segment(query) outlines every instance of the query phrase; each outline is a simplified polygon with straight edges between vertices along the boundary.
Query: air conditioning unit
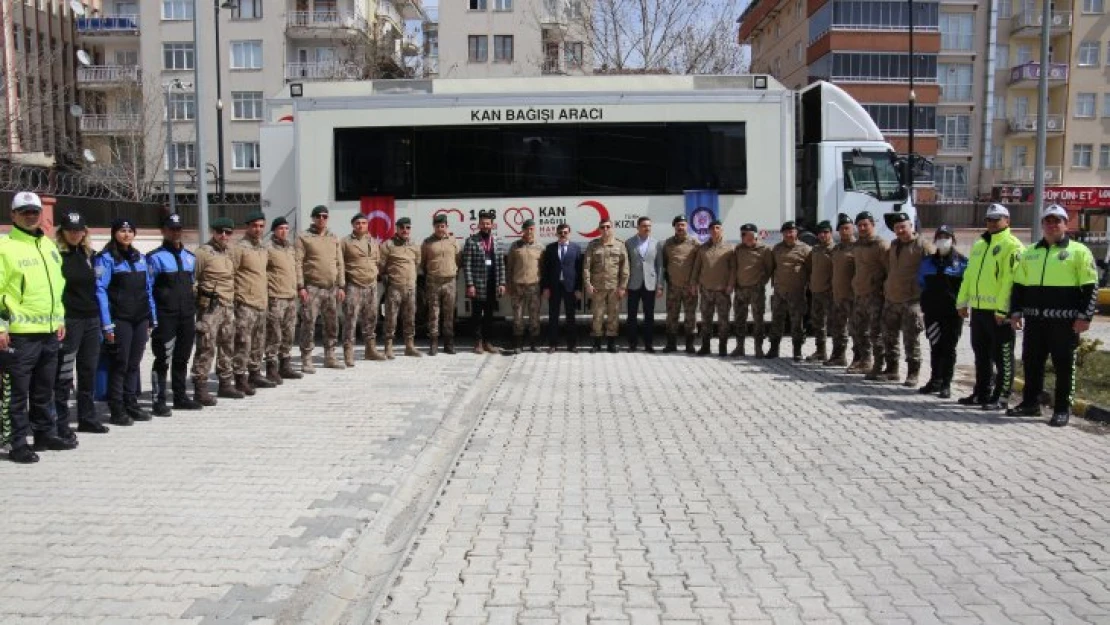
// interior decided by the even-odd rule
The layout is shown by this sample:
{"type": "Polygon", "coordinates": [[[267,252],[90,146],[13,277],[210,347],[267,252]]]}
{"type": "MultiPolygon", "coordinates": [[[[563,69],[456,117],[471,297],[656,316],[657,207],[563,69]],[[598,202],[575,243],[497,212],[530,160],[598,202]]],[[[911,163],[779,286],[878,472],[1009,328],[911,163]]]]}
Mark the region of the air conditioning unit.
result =
{"type": "Polygon", "coordinates": [[[1063,15],[1057,14],[1053,16],[1052,20],[1052,24],[1058,26],[1063,24],[1064,20],[1063,15]]]}
{"type": "Polygon", "coordinates": [[[1061,120],[1051,117],[1046,120],[1046,128],[1049,130],[1058,130],[1061,124],[1061,120]]]}
{"type": "Polygon", "coordinates": [[[1066,70],[1062,67],[1055,67],[1049,66],[1049,78],[1058,79],[1063,79],[1066,70]]]}
{"type": "Polygon", "coordinates": [[[1046,168],[1044,172],[1044,178],[1046,182],[1051,181],[1055,179],[1055,173],[1050,169],[1046,168]]]}
{"type": "Polygon", "coordinates": [[[1033,131],[1037,130],[1037,120],[1034,118],[1028,118],[1023,120],[1023,129],[1027,131],[1033,131]]]}

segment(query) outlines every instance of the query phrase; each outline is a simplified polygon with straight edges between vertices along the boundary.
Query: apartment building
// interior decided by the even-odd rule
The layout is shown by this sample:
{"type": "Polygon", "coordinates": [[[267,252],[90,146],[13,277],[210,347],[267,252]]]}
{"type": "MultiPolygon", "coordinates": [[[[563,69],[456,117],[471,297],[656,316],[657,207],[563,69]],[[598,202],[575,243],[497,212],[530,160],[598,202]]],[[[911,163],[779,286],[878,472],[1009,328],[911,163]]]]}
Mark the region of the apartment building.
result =
{"type": "Polygon", "coordinates": [[[440,4],[424,26],[424,59],[425,75],[432,77],[457,78],[493,78],[563,74],[580,75],[590,72],[592,60],[587,44],[588,20],[588,7],[585,0],[457,0],[440,4]]]}
{"type": "Polygon", "coordinates": [[[287,82],[359,79],[406,76],[405,57],[418,51],[405,41],[405,21],[423,19],[419,0],[215,0],[194,5],[194,0],[105,0],[101,10],[77,21],[77,33],[92,62],[77,72],[88,113],[80,121],[85,142],[97,155],[97,164],[139,187],[143,178],[153,184],[153,194],[167,193],[166,165],[174,167],[179,193],[195,189],[196,175],[206,175],[212,194],[254,195],[259,192],[261,159],[259,136],[264,98],[281,90],[287,82]],[[205,143],[205,163],[196,162],[196,107],[206,106],[201,138],[205,143]],[[194,70],[200,64],[207,103],[195,101],[194,70]],[[207,21],[200,42],[193,42],[193,15],[207,21]]]}
{"type": "MultiPolygon", "coordinates": [[[[78,104],[75,75],[77,65],[75,21],[76,15],[69,0],[5,0],[0,3],[0,160],[40,166],[75,165],[80,162],[80,142],[78,136],[78,118],[81,111],[73,106],[78,104]]],[[[97,7],[100,0],[94,0],[78,6],[97,7]]]]}

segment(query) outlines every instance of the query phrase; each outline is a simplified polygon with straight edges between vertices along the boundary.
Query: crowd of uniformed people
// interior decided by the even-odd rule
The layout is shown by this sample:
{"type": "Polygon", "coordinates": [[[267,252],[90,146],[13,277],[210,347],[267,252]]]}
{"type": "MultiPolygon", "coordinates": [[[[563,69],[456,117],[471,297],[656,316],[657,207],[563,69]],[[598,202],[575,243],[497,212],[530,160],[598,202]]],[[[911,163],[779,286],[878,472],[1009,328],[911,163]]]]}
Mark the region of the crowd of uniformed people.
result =
{"type": "Polygon", "coordinates": [[[1057,379],[1051,425],[1065,426],[1073,399],[1075,350],[1095,311],[1097,273],[1091,251],[1066,235],[1067,212],[1051,205],[1041,215],[1045,238],[1026,249],[1010,231],[1008,209],[995,203],[986,213],[986,229],[966,258],[955,249],[955,231],[942,225],[929,241],[916,233],[908,214],[888,215],[895,237],[890,243],[877,235],[875,217],[867,212],[818,224],[812,245],[801,240],[795,222],[783,223],[781,243],[765,246],[754,223],[742,225],[740,244],[726,244],[722,223],[713,221],[704,244],[691,234],[683,215],[673,219],[674,236],[655,240],[650,219],[641,216],[631,239],[617,241],[611,221],[600,221],[599,236],[584,246],[570,240],[570,226],[559,224],[556,241],[541,247],[532,220],[524,222],[521,237],[507,246],[494,232],[494,213],[480,211],[477,231],[460,247],[443,214],[433,217],[433,234],[419,244],[411,239],[411,219],[397,219],[394,237],[380,244],[369,235],[367,217],[356,213],[348,236],[340,236],[328,227],[329,209],[315,206],[308,229],[294,238],[284,217],[267,224],[261,211],[246,216],[244,235],[233,241],[236,224],[224,217],[211,221],[211,238],[193,253],[183,246],[181,216],[171,213],[162,224],[163,244],[145,256],[134,247],[135,225],[118,218],[102,251],[92,250],[84,217],[62,210],[54,242],[41,229],[41,199],[25,191],[12,200],[13,231],[0,241],[0,370],[3,376],[2,434],[12,462],[36,463],[38,451],[77,448],[68,401],[75,386],[77,432],[107,433],[94,406],[95,377],[102,355],[110,365],[106,393],[110,424],[120,426],[217,404],[217,398],[240,399],[317,371],[312,358],[317,320],[321,320],[325,368],[355,367],[358,328],[362,330],[364,360],[393,360],[397,322],[401,322],[404,356],[421,357],[415,343],[418,274],[423,272],[430,355],[455,354],[455,306],[459,273],[472,309],[476,354],[559,349],[578,351],[575,311],[585,295],[591,300],[590,352],[617,352],[620,302],[627,302],[627,350],[655,352],[654,308],[657,297],[666,295],[665,352],[678,351],[680,320],[686,353],[709,356],[714,335],[720,357],[746,357],[750,324],[754,357],[776,359],[788,331],[794,360],[841,368],[869,379],[918,386],[922,362],[919,336],[924,333],[930,345],[931,376],[918,391],[949,399],[963,321],[969,317],[976,372],[974,390],[958,402],[1015,415],[1038,415],[1046,358],[1052,357],[1057,379]],[[492,342],[493,315],[504,295],[512,302],[512,344],[504,351],[492,342]],[[1026,383],[1021,401],[1011,408],[1015,330],[1023,328],[1026,383]],[[149,338],[152,343],[151,410],[139,406],[141,366],[149,338]],[[384,284],[383,350],[377,349],[378,283],[384,284]],[[804,356],[807,315],[816,349],[804,356]],[[295,367],[291,349],[299,326],[300,363],[295,367]],[[547,324],[541,335],[541,302],[547,300],[547,324]],[[208,387],[213,362],[218,383],[215,395],[208,387]],[[769,287],[772,321],[764,322],[769,287]],[[906,373],[902,378],[900,349],[905,351],[906,373]]]}

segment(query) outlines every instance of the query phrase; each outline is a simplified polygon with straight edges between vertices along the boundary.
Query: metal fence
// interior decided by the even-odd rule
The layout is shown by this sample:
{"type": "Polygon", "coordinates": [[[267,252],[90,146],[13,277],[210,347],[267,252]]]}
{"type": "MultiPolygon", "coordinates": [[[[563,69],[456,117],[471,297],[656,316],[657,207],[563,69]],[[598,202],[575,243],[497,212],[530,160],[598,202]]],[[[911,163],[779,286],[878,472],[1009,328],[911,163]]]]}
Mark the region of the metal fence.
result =
{"type": "MultiPolygon", "coordinates": [[[[938,227],[944,225],[960,228],[979,227],[983,226],[986,209],[991,202],[969,202],[959,203],[915,204],[922,229],[938,227]]],[[[1011,216],[1011,224],[1017,228],[1027,228],[1032,226],[1033,220],[1033,204],[1006,204],[1011,216]]]]}
{"type": "MultiPolygon", "coordinates": [[[[78,211],[84,216],[90,228],[108,228],[114,219],[125,218],[133,221],[138,228],[158,228],[168,211],[164,204],[121,201],[99,198],[59,197],[55,206],[55,215],[67,211],[78,211]]],[[[260,204],[210,204],[209,209],[210,220],[220,217],[229,217],[238,225],[243,223],[246,216],[253,211],[260,210],[260,204]]],[[[198,223],[198,212],[195,204],[178,204],[177,211],[182,215],[185,228],[196,228],[198,223]]],[[[0,208],[10,206],[15,193],[10,191],[0,191],[0,208]]],[[[11,212],[7,210],[0,210],[0,225],[11,225],[11,212]]]]}

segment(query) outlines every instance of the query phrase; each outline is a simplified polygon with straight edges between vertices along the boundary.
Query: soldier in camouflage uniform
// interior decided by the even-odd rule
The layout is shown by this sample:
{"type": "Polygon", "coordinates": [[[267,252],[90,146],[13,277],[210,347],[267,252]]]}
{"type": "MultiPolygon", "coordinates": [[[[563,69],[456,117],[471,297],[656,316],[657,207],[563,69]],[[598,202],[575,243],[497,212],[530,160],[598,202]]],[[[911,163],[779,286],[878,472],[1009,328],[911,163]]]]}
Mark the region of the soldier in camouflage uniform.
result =
{"type": "Polygon", "coordinates": [[[345,299],[345,271],[340,243],[338,239],[327,227],[329,212],[326,206],[318,205],[311,212],[312,224],[306,232],[297,237],[295,244],[298,291],[302,304],[300,319],[300,348],[303,373],[316,373],[312,358],[314,347],[315,324],[318,316],[322,316],[325,353],[324,367],[345,369],[344,363],[336,359],[335,352],[338,336],[338,317],[337,304],[342,304],[345,299]]]}
{"type": "Polygon", "coordinates": [[[194,400],[206,406],[216,405],[216,400],[207,390],[207,379],[214,359],[219,380],[218,397],[241,399],[245,396],[234,387],[232,355],[234,349],[235,323],[233,304],[235,290],[236,256],[228,244],[234,229],[234,222],[227,218],[217,218],[211,222],[212,238],[196,252],[196,283],[198,298],[196,331],[197,335],[196,349],[191,373],[195,390],[194,400]]]}
{"type": "MultiPolygon", "coordinates": [[[[829,319],[829,333],[832,339],[833,350],[830,358],[824,362],[824,366],[834,366],[847,367],[846,353],[849,334],[849,321],[852,315],[853,300],[852,281],[855,271],[854,248],[854,228],[851,220],[846,214],[839,214],[837,227],[840,239],[832,253],[832,290],[833,302],[829,319]]],[[[856,365],[862,357],[858,343],[853,339],[853,356],[852,365],[856,365]]],[[[855,337],[854,327],[851,331],[855,337]]]]}
{"type": "Polygon", "coordinates": [[[535,241],[535,222],[529,218],[523,224],[522,238],[511,245],[506,266],[506,278],[508,293],[511,299],[513,312],[513,343],[510,349],[515,353],[522,348],[524,336],[524,316],[528,316],[530,351],[536,352],[540,329],[540,285],[541,263],[544,248],[535,241]]]}
{"type": "Polygon", "coordinates": [[[848,373],[879,375],[883,362],[882,324],[883,286],[886,278],[889,244],[875,233],[874,218],[870,212],[864,211],[855,216],[858,238],[854,246],[854,257],[855,271],[852,282],[853,296],[853,307],[851,325],[856,334],[855,344],[862,355],[862,360],[848,368],[848,373]]]}
{"type": "Polygon", "coordinates": [[[351,220],[352,233],[341,241],[347,286],[344,302],[344,362],[347,367],[355,366],[354,350],[357,326],[361,324],[366,346],[364,358],[368,360],[384,360],[383,356],[375,350],[375,343],[378,308],[377,286],[380,261],[379,244],[368,235],[368,219],[363,213],[356,213],[351,220]]]}
{"type": "Polygon", "coordinates": [[[802,347],[805,339],[804,326],[804,318],[806,310],[806,286],[808,282],[808,257],[811,252],[810,246],[798,240],[798,231],[794,221],[788,221],[783,224],[781,229],[783,240],[772,248],[773,263],[772,278],[774,289],[771,300],[772,310],[772,325],[770,335],[770,346],[765,358],[778,358],[780,343],[784,333],[787,315],[790,319],[793,357],[796,362],[801,360],[802,347]]]}
{"type": "Polygon", "coordinates": [[[266,244],[267,254],[267,283],[268,301],[266,349],[267,379],[276,384],[281,384],[284,379],[300,379],[304,376],[292,367],[291,353],[296,330],[297,316],[297,296],[296,257],[293,243],[289,240],[290,227],[285,217],[276,217],[271,224],[271,235],[266,244]]]}
{"type": "Polygon", "coordinates": [[[381,256],[387,283],[384,327],[385,341],[385,358],[394,359],[393,345],[399,313],[402,317],[406,356],[417,357],[423,356],[415,347],[416,282],[418,269],[421,265],[421,248],[410,241],[411,220],[407,217],[397,220],[394,237],[382,245],[381,256]]]}
{"type": "Polygon", "coordinates": [[[886,365],[880,376],[868,375],[868,379],[881,379],[887,381],[899,381],[899,337],[904,341],[907,363],[907,376],[903,383],[906,387],[917,387],[921,363],[920,337],[924,330],[920,301],[921,290],[917,277],[922,261],[933,253],[932,245],[919,237],[907,213],[896,213],[891,219],[896,237],[889,250],[887,264],[888,272],[884,286],[883,333],[886,365]]]}
{"type": "Polygon", "coordinates": [[[450,231],[446,214],[438,214],[433,219],[433,234],[424,240],[421,251],[422,268],[425,276],[425,301],[428,308],[427,317],[429,340],[429,356],[435,356],[438,352],[438,340],[442,318],[442,334],[444,341],[444,352],[453,356],[456,352],[454,341],[458,270],[461,262],[461,250],[454,236],[450,231]]]}
{"type": "Polygon", "coordinates": [[[745,343],[747,335],[747,321],[749,309],[752,317],[756,357],[763,357],[763,341],[765,330],[766,285],[771,275],[773,260],[770,249],[758,238],[758,230],[754,223],[746,223],[741,228],[741,243],[734,248],[735,262],[735,290],[733,303],[738,344],[730,356],[737,357],[745,355],[745,343]]]}
{"type": "Polygon", "coordinates": [[[586,249],[583,270],[583,280],[587,294],[591,297],[593,347],[590,353],[598,353],[601,349],[602,335],[607,339],[607,352],[617,353],[616,340],[619,327],[619,300],[624,297],[630,273],[629,261],[625,244],[616,240],[613,235],[612,222],[608,219],[604,219],[599,222],[599,228],[602,233],[601,237],[590,242],[586,249]]]}
{"type": "Polygon", "coordinates": [[[808,362],[822,363],[828,359],[826,344],[828,322],[833,305],[832,278],[832,254],[834,247],[832,240],[832,224],[827,221],[821,221],[816,225],[817,243],[813,247],[808,258],[809,288],[811,294],[810,311],[810,321],[816,344],[816,351],[805,359],[808,362]]]}
{"type": "Polygon", "coordinates": [[[698,297],[696,289],[691,289],[691,277],[699,245],[697,239],[689,235],[687,219],[682,214],[671,220],[676,233],[662,243],[663,282],[666,287],[666,326],[667,342],[663,352],[673,352],[677,350],[677,333],[680,314],[685,315],[683,323],[686,347],[686,353],[694,354],[694,345],[698,297]]]}
{"type": "Polygon", "coordinates": [[[236,389],[248,396],[254,396],[256,388],[272,388],[276,385],[261,374],[265,346],[268,306],[268,291],[267,268],[269,255],[262,238],[265,227],[265,215],[260,211],[254,211],[246,217],[246,233],[234,247],[237,264],[235,283],[236,351],[233,361],[236,389]]]}
{"type": "Polygon", "coordinates": [[[726,357],[729,332],[729,312],[735,276],[735,256],[733,248],[724,242],[723,227],[720,221],[714,219],[710,225],[710,238],[699,247],[692,272],[690,289],[700,289],[701,317],[701,346],[697,353],[702,356],[710,354],[710,345],[715,313],[717,318],[717,333],[719,340],[718,354],[726,357]]]}

